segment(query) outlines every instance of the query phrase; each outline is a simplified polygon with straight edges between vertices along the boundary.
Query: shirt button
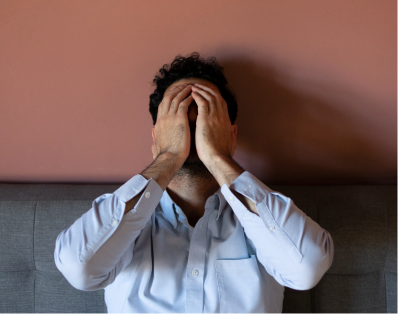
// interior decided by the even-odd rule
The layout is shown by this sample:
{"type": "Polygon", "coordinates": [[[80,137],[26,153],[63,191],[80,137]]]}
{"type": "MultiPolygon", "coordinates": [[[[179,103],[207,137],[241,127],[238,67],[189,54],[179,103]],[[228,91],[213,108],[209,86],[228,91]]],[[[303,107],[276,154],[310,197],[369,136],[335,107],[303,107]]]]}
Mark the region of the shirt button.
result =
{"type": "Polygon", "coordinates": [[[250,185],[248,186],[243,190],[246,191],[252,186],[250,185]]]}
{"type": "Polygon", "coordinates": [[[113,221],[112,219],[111,226],[114,227],[118,224],[118,222],[115,218],[113,221]]]}
{"type": "Polygon", "coordinates": [[[233,196],[229,196],[231,197],[229,198],[231,202],[234,202],[235,198],[233,196]]]}
{"type": "Polygon", "coordinates": [[[145,198],[149,198],[150,196],[150,192],[146,192],[145,194],[145,198]]]}
{"type": "Polygon", "coordinates": [[[270,227],[269,225],[269,230],[274,231],[275,227],[276,226],[271,225],[270,227]]]}
{"type": "Polygon", "coordinates": [[[192,276],[196,277],[197,275],[198,277],[199,271],[196,269],[194,269],[192,272],[192,276]]]}

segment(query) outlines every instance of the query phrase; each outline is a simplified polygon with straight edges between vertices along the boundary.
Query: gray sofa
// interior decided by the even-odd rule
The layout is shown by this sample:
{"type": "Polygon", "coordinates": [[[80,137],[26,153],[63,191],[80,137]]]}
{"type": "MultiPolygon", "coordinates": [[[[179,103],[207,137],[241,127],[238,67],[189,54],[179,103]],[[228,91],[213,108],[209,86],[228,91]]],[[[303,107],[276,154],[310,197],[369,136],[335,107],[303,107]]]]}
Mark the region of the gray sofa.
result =
{"type": "MultiPolygon", "coordinates": [[[[397,312],[397,187],[384,185],[364,186],[269,186],[273,189],[279,191],[290,197],[305,213],[331,233],[334,240],[335,252],[333,264],[317,286],[308,291],[296,291],[285,287],[284,312],[397,312]]],[[[87,292],[76,290],[67,282],[55,266],[53,257],[55,241],[58,234],[65,229],[90,208],[93,200],[102,194],[114,192],[120,185],[51,184],[10,184],[0,183],[0,312],[107,312],[103,296],[103,290],[87,292]]]]}

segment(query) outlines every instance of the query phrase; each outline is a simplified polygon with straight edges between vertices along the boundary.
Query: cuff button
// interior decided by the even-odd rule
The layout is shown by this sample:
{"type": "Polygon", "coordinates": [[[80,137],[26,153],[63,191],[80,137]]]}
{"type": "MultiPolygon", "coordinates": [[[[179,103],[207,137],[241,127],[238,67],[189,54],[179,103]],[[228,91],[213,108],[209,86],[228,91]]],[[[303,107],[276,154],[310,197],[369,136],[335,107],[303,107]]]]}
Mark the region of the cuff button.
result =
{"type": "Polygon", "coordinates": [[[145,194],[145,198],[149,198],[150,196],[150,192],[146,192],[145,194]]]}

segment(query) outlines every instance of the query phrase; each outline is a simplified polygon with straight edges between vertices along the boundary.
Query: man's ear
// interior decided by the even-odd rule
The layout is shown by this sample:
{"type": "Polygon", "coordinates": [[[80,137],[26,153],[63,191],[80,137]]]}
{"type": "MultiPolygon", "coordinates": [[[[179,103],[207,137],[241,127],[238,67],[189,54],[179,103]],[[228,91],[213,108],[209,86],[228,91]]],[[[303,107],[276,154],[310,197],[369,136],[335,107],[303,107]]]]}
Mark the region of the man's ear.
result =
{"type": "Polygon", "coordinates": [[[152,136],[153,142],[155,142],[156,136],[155,132],[155,128],[153,125],[152,130],[152,136]]]}
{"type": "Polygon", "coordinates": [[[231,131],[232,147],[232,155],[233,157],[236,148],[237,136],[237,131],[238,127],[235,123],[234,125],[231,125],[231,131]]]}

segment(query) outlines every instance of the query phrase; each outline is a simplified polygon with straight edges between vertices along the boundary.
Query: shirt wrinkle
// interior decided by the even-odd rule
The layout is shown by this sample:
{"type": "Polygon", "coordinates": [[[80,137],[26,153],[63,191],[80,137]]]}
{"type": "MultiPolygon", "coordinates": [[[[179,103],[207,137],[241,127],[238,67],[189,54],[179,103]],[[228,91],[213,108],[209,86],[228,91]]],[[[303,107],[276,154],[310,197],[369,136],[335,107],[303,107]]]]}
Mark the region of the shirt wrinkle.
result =
{"type": "Polygon", "coordinates": [[[225,184],[206,200],[205,212],[194,228],[189,225],[186,215],[156,181],[136,175],[112,194],[106,194],[95,199],[91,208],[57,237],[54,254],[55,264],[71,285],[80,290],[88,291],[105,289],[105,300],[108,312],[150,312],[154,313],[167,312],[213,313],[218,312],[262,313],[282,313],[284,286],[298,290],[308,290],[315,286],[332,264],[334,248],[330,234],[296,207],[293,201],[277,192],[270,194],[270,189],[246,170],[229,187],[225,184]],[[251,213],[233,193],[232,189],[251,199],[258,200],[268,196],[263,202],[255,204],[260,216],[251,213]],[[143,192],[134,209],[138,214],[124,213],[124,207],[114,200],[114,194],[124,203],[141,191],[143,192]]]}

